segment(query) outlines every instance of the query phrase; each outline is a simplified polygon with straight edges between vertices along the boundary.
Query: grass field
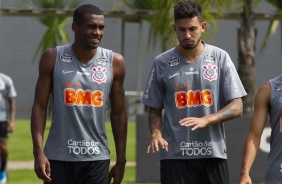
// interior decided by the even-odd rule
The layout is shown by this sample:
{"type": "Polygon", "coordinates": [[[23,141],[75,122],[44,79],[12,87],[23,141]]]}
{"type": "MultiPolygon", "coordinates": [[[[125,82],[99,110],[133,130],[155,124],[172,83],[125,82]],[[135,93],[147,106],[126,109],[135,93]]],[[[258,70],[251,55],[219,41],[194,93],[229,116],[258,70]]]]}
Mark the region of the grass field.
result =
{"type": "MultiPolygon", "coordinates": [[[[10,135],[9,140],[9,160],[14,161],[33,160],[32,147],[32,143],[30,131],[30,119],[17,119],[16,124],[15,131],[10,135]]],[[[33,170],[9,170],[8,172],[9,184],[42,184],[42,181],[37,178],[33,170]]],[[[135,123],[129,121],[128,126],[127,153],[127,161],[136,161],[136,130],[135,123]]],[[[109,141],[109,147],[111,151],[111,160],[114,161],[116,156],[115,152],[115,148],[112,133],[110,123],[106,123],[107,133],[109,141]]],[[[125,175],[124,178],[123,183],[135,183],[135,171],[135,167],[126,167],[125,175]]],[[[48,121],[46,127],[45,136],[47,136],[50,125],[50,121],[48,121]]]]}
{"type": "MultiPolygon", "coordinates": [[[[9,161],[26,161],[33,160],[32,147],[32,143],[30,131],[30,124],[29,119],[17,119],[16,124],[15,131],[10,135],[9,142],[9,161]]],[[[22,170],[8,170],[8,176],[9,180],[8,184],[42,184],[42,181],[38,179],[33,170],[26,170],[20,169],[22,170]]],[[[129,122],[128,127],[127,152],[127,161],[136,161],[136,124],[132,122],[129,122]]],[[[125,174],[123,181],[123,184],[136,184],[136,167],[126,167],[125,174]]],[[[112,135],[110,123],[106,123],[108,139],[109,139],[109,147],[111,151],[111,160],[114,161],[115,159],[115,151],[114,143],[112,135]]],[[[46,130],[45,134],[47,136],[50,125],[50,121],[47,122],[46,130]]]]}
{"type": "MultiPolygon", "coordinates": [[[[18,160],[33,160],[32,147],[32,143],[30,129],[30,124],[29,119],[18,119],[16,120],[16,124],[15,131],[10,135],[9,142],[9,160],[17,161],[18,160]]],[[[136,130],[135,123],[129,121],[128,126],[127,151],[126,153],[127,155],[127,160],[130,161],[135,161],[136,159],[136,130]]],[[[111,151],[111,160],[115,160],[116,156],[114,143],[110,123],[107,122],[106,125],[107,132],[109,143],[109,147],[111,151]]],[[[46,129],[45,134],[45,138],[48,134],[48,133],[50,125],[50,121],[47,121],[46,129]]]]}
{"type": "MultiPolygon", "coordinates": [[[[8,184],[41,184],[43,183],[42,180],[38,179],[33,170],[12,170],[8,172],[8,176],[9,180],[8,184]]],[[[135,167],[126,167],[125,174],[123,181],[123,184],[135,184],[135,167]]]]}

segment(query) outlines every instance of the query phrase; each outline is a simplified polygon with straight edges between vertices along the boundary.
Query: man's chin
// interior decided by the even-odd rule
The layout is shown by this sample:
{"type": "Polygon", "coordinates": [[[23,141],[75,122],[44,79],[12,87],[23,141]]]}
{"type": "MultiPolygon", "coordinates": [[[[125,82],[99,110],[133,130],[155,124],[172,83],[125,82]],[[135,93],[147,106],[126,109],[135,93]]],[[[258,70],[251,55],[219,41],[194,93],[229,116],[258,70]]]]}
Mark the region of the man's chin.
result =
{"type": "Polygon", "coordinates": [[[195,48],[195,46],[193,45],[182,45],[182,48],[186,50],[191,50],[195,48]]]}
{"type": "Polygon", "coordinates": [[[92,45],[88,47],[90,49],[88,50],[93,50],[97,49],[99,45],[92,45]]]}

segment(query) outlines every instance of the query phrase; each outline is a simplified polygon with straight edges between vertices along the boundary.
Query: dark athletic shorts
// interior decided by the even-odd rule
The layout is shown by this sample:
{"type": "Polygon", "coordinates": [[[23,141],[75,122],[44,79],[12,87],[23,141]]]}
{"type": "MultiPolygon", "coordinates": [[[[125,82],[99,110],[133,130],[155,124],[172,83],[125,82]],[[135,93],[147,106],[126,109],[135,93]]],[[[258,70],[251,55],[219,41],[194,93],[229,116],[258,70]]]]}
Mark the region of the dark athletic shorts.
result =
{"type": "Polygon", "coordinates": [[[0,121],[0,137],[8,138],[8,129],[7,131],[8,126],[8,122],[6,121],[0,121]]]}
{"type": "Polygon", "coordinates": [[[211,158],[209,159],[199,159],[175,160],[171,159],[167,160],[161,160],[160,164],[161,166],[161,184],[229,184],[229,175],[227,163],[227,159],[211,158]]]}
{"type": "Polygon", "coordinates": [[[110,160],[92,161],[77,162],[73,162],[59,161],[49,160],[51,167],[51,177],[52,181],[50,182],[44,182],[44,184],[108,184],[110,160]]]}

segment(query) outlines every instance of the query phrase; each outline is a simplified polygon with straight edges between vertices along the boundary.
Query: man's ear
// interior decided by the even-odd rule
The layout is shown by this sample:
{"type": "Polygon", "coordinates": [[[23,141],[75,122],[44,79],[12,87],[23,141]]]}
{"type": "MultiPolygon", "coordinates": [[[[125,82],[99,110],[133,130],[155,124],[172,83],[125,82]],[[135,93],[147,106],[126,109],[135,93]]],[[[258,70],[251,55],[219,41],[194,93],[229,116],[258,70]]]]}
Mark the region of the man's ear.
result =
{"type": "Polygon", "coordinates": [[[174,24],[173,23],[172,27],[175,33],[176,29],[176,25],[174,24]]]}
{"type": "Polygon", "coordinates": [[[77,25],[74,21],[72,24],[72,28],[73,32],[76,32],[77,28],[77,25]]]}
{"type": "Polygon", "coordinates": [[[202,30],[202,32],[204,32],[206,28],[207,25],[206,22],[202,22],[201,24],[202,30]]]}

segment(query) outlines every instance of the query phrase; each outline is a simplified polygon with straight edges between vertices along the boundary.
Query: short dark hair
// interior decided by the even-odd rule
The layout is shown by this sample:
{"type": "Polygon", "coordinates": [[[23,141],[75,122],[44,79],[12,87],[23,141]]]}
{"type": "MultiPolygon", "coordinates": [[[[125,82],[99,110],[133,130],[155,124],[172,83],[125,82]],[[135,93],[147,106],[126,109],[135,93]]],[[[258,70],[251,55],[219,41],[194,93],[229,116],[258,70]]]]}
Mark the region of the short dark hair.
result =
{"type": "Polygon", "coordinates": [[[77,22],[75,23],[79,24],[83,22],[84,14],[88,14],[103,15],[103,11],[97,7],[91,4],[85,4],[83,5],[82,5],[75,9],[73,17],[73,22],[77,22]]]}
{"type": "Polygon", "coordinates": [[[192,18],[196,16],[197,16],[200,22],[204,21],[203,20],[202,9],[200,5],[194,2],[188,1],[182,1],[178,3],[177,3],[174,9],[174,17],[175,23],[178,20],[188,18],[192,18]]]}

